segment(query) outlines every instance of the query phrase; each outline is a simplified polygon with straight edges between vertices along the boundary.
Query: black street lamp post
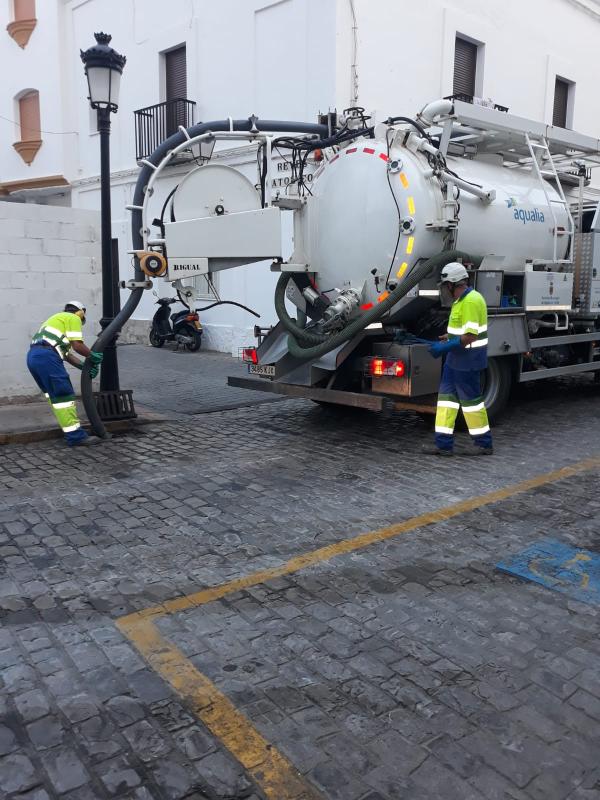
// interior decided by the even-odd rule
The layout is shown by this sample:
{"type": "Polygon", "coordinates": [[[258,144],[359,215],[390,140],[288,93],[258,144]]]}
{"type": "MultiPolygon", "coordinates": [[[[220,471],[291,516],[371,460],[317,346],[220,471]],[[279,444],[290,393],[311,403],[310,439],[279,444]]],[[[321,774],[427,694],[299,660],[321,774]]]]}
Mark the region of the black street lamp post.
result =
{"type": "MultiPolygon", "coordinates": [[[[98,130],[100,137],[100,146],[101,168],[100,173],[101,195],[102,292],[102,317],[100,323],[103,330],[108,326],[118,312],[120,304],[118,287],[119,283],[118,264],[114,263],[112,255],[110,158],[109,144],[110,140],[111,114],[117,111],[120,80],[126,60],[125,56],[120,55],[110,46],[111,36],[104,33],[95,33],[96,44],[81,54],[88,83],[90,104],[97,112],[98,130]]],[[[106,346],[101,370],[100,385],[101,392],[119,390],[119,380],[116,345],[116,337],[106,346]]]]}

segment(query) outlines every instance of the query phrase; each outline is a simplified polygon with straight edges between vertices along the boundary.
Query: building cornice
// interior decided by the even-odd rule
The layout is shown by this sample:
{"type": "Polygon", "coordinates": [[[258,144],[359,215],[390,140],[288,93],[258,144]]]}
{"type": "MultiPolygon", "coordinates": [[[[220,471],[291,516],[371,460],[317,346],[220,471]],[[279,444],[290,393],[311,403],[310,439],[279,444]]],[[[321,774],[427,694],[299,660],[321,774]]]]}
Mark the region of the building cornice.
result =
{"type": "Polygon", "coordinates": [[[70,184],[63,175],[54,175],[0,183],[0,195],[7,195],[17,191],[46,188],[55,187],[68,187],[70,184]]]}
{"type": "MultiPolygon", "coordinates": [[[[225,160],[236,165],[241,165],[255,162],[255,155],[254,151],[249,151],[249,146],[247,145],[212,153],[211,161],[225,160]]],[[[178,164],[168,168],[161,173],[163,178],[176,175],[187,174],[194,162],[192,158],[190,161],[178,164]]],[[[137,177],[140,171],[140,167],[134,167],[129,169],[111,172],[111,183],[115,182],[124,181],[133,177],[137,177]]],[[[71,181],[72,188],[80,188],[99,184],[100,180],[100,175],[95,175],[71,181]]]]}

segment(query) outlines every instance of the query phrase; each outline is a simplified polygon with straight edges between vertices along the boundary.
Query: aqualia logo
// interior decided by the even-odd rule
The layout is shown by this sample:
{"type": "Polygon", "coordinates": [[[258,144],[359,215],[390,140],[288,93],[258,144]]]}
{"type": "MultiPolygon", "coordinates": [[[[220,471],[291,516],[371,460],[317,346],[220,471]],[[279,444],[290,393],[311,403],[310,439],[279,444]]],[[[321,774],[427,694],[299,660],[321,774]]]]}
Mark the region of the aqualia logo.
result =
{"type": "Polygon", "coordinates": [[[540,209],[535,208],[528,210],[517,207],[517,200],[513,197],[506,198],[507,208],[514,208],[513,218],[517,221],[521,221],[524,224],[531,222],[538,222],[543,223],[545,220],[544,213],[539,210],[540,209]]]}

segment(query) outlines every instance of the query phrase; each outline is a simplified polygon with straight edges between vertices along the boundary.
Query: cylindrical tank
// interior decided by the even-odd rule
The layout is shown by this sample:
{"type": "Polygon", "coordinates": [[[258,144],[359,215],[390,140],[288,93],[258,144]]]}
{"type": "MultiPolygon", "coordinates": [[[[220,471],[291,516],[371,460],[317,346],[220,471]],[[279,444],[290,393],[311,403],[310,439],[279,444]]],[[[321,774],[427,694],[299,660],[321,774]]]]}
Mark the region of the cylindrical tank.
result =
{"type": "MultiPolygon", "coordinates": [[[[303,243],[308,262],[317,274],[317,283],[320,291],[348,287],[362,291],[373,283],[372,272],[401,278],[421,259],[430,257],[443,249],[448,232],[435,224],[454,213],[444,212],[445,197],[438,179],[433,176],[425,156],[401,146],[392,146],[389,152],[385,141],[361,139],[346,147],[324,166],[312,184],[303,220],[303,243]],[[402,232],[396,248],[400,219],[402,232]]],[[[506,168],[500,157],[486,156],[481,159],[447,158],[448,169],[466,181],[496,192],[493,202],[487,203],[461,189],[459,197],[458,227],[454,235],[454,247],[476,255],[503,256],[502,269],[523,270],[526,260],[552,260],[554,247],[554,221],[548,202],[552,203],[557,226],[567,228],[567,217],[557,192],[549,183],[545,183],[546,194],[536,175],[521,168],[506,168]]],[[[558,258],[564,258],[568,245],[567,236],[558,238],[558,258]]]]}

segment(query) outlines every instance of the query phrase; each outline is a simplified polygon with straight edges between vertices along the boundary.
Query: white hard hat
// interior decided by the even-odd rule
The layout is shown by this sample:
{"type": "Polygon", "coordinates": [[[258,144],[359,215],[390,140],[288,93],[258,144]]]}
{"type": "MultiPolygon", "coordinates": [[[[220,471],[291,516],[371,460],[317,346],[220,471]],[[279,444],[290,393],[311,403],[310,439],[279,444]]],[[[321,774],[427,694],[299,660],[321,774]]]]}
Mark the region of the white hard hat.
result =
{"type": "Polygon", "coordinates": [[[456,262],[452,262],[443,267],[440,278],[440,283],[448,282],[453,284],[468,280],[468,272],[462,263],[456,262]]]}
{"type": "Polygon", "coordinates": [[[66,303],[67,306],[72,306],[80,310],[85,311],[86,311],[86,307],[85,306],[81,301],[75,300],[71,300],[66,303]]]}

